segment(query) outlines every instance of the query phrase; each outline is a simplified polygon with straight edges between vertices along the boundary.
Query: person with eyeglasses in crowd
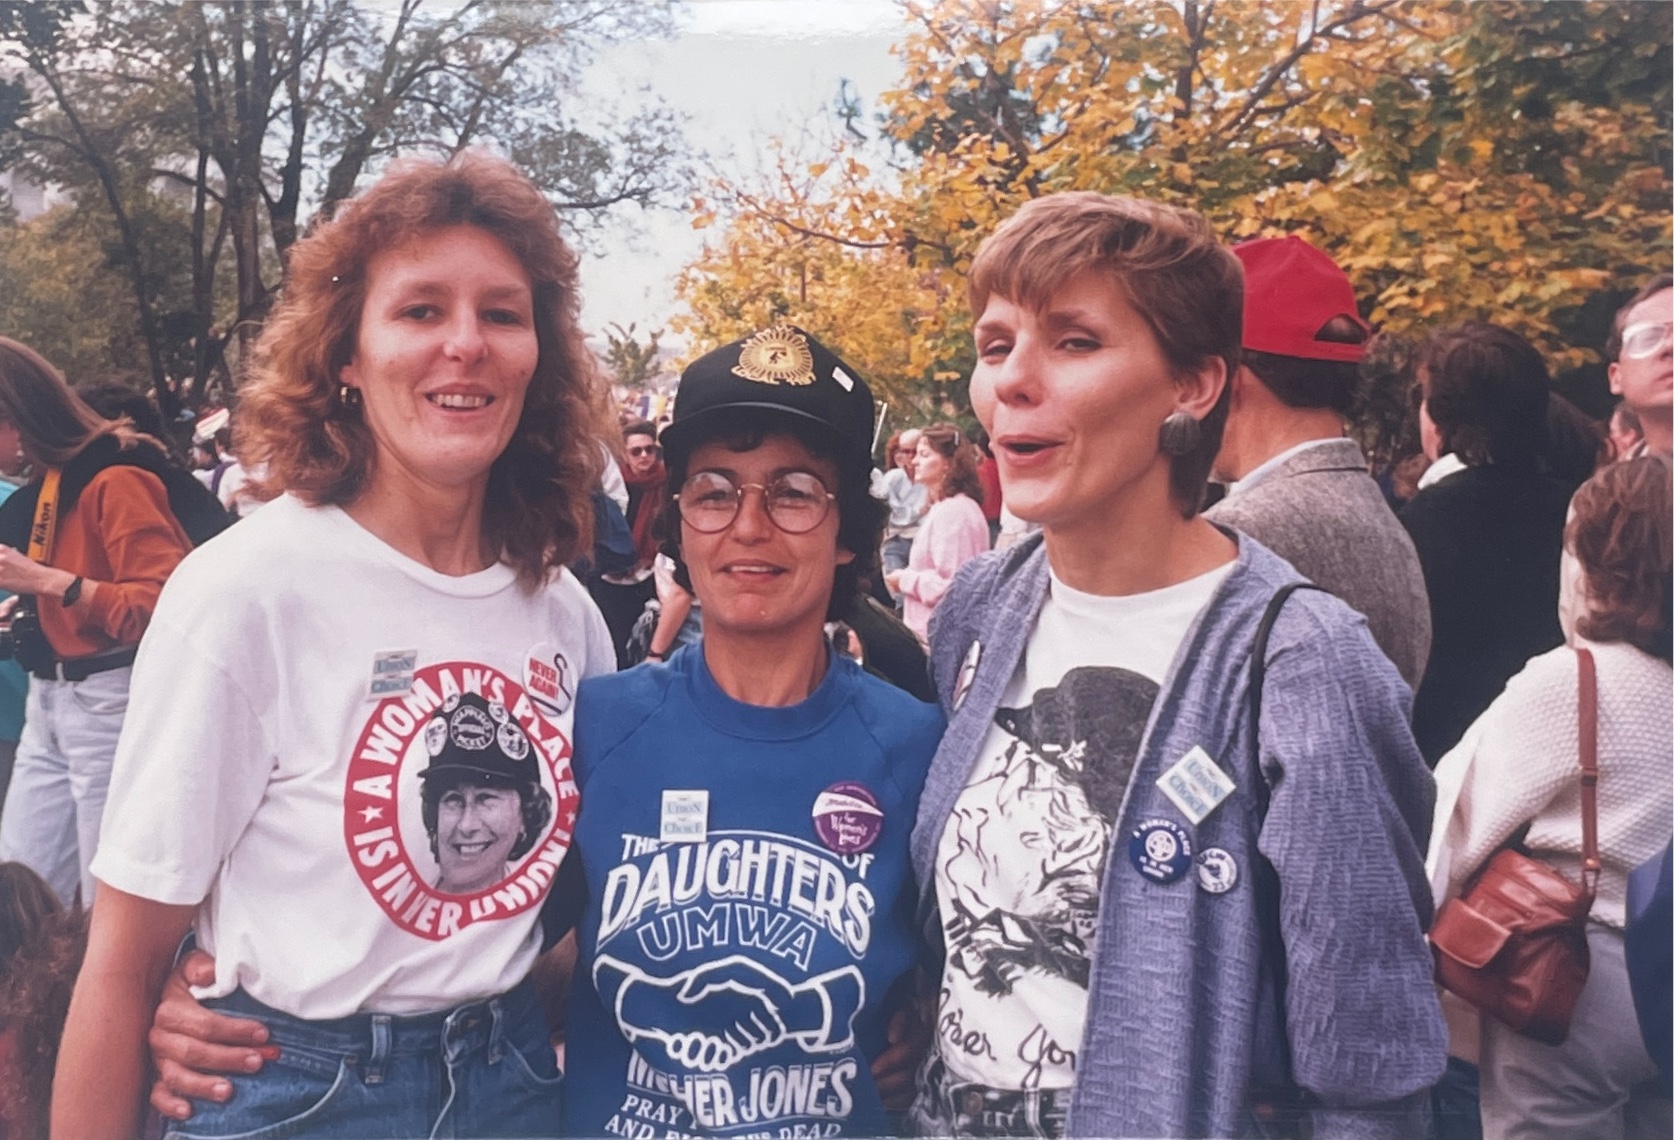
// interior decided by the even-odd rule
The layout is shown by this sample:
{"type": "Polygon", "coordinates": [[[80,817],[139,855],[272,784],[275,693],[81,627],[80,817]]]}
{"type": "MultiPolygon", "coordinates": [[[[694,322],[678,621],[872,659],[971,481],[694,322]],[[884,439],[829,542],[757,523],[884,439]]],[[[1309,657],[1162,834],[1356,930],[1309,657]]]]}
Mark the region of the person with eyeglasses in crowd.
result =
{"type": "MultiPolygon", "coordinates": [[[[1639,438],[1617,452],[1618,462],[1654,455],[1668,461],[1674,458],[1674,275],[1663,273],[1652,277],[1616,312],[1605,347],[1610,390],[1622,400],[1617,410],[1631,417],[1639,438]]],[[[1584,606],[1581,565],[1567,545],[1562,551],[1559,570],[1558,619],[1569,643],[1584,606]]],[[[1617,416],[1611,416],[1612,441],[1616,436],[1617,416]]],[[[1572,500],[1565,523],[1573,521],[1575,508],[1572,500]]]]}
{"type": "Polygon", "coordinates": [[[1606,347],[1610,388],[1637,419],[1642,439],[1640,447],[1626,453],[1622,458],[1634,458],[1647,453],[1669,458],[1674,452],[1674,276],[1664,272],[1648,281],[1616,315],[1606,347]]]}

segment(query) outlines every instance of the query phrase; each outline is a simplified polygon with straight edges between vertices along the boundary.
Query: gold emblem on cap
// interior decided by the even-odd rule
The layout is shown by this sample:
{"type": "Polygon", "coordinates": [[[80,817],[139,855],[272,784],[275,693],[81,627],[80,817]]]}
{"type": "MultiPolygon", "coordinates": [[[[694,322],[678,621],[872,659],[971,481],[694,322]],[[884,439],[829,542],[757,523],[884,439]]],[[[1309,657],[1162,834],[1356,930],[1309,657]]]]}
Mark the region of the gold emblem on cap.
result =
{"type": "Polygon", "coordinates": [[[776,385],[783,383],[800,386],[813,383],[814,378],[812,353],[807,338],[795,329],[784,325],[776,325],[752,335],[742,346],[738,363],[732,369],[734,374],[751,381],[776,385]]]}

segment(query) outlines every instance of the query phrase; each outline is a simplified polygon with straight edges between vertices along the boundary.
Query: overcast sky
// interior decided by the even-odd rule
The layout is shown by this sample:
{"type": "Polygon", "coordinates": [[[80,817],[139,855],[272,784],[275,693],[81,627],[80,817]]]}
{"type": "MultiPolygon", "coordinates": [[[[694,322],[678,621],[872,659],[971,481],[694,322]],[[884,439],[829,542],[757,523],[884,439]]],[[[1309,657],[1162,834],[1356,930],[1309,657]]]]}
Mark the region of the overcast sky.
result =
{"type": "MultiPolygon", "coordinates": [[[[889,48],[903,36],[904,23],[893,0],[687,0],[679,33],[669,41],[622,44],[599,56],[584,79],[587,90],[607,96],[645,86],[687,117],[686,137],[694,149],[707,152],[718,170],[741,175],[759,169],[767,140],[775,136],[798,136],[809,123],[825,129],[841,80],[849,80],[870,110],[880,92],[892,86],[899,70],[889,48]]],[[[629,209],[608,232],[601,254],[585,256],[582,267],[584,327],[595,334],[611,322],[636,323],[641,331],[664,326],[676,309],[672,283],[679,269],[699,253],[704,235],[716,236],[719,230],[693,231],[683,212],[629,209]]]]}

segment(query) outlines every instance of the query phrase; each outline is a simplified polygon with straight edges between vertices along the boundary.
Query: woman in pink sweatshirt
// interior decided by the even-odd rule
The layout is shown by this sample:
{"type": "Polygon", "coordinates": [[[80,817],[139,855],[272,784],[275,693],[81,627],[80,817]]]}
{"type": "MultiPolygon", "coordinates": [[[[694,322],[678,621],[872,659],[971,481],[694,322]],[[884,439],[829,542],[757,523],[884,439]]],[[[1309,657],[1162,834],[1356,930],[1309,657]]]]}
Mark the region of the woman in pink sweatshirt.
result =
{"type": "Polygon", "coordinates": [[[923,430],[919,437],[914,474],[916,481],[928,489],[931,506],[914,538],[907,567],[887,574],[886,583],[893,594],[904,599],[904,622],[923,640],[927,638],[930,615],[964,562],[989,549],[989,533],[981,505],[983,492],[976,464],[976,449],[969,439],[951,424],[939,423],[923,430]]]}

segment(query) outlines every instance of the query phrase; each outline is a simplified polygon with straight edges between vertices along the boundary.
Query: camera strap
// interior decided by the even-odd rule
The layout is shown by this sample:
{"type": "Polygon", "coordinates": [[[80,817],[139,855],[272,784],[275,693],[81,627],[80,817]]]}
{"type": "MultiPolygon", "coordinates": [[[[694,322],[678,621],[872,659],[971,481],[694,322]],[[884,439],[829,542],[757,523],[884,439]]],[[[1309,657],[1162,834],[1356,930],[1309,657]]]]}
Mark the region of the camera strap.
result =
{"type": "Polygon", "coordinates": [[[45,564],[53,548],[58,518],[58,507],[62,470],[58,467],[48,467],[37,500],[34,518],[29,534],[28,557],[38,563],[45,564]]]}

